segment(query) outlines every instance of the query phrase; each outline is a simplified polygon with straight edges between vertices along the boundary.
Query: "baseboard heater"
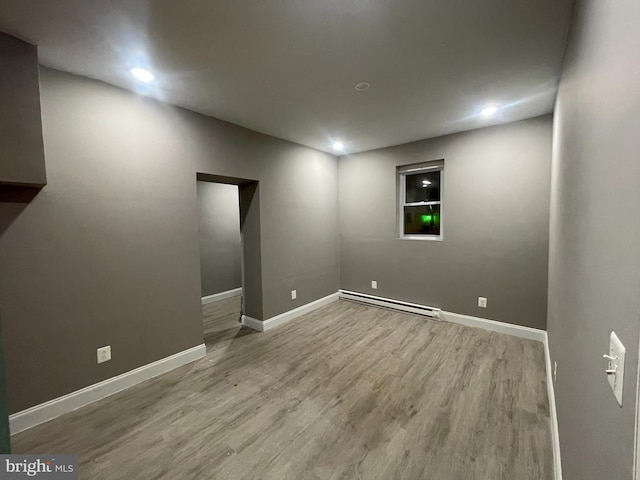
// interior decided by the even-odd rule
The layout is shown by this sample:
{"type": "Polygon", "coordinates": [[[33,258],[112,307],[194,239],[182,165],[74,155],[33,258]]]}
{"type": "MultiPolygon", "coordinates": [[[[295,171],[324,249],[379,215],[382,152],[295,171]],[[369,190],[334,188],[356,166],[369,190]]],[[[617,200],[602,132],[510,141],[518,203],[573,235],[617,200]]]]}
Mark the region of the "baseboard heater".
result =
{"type": "Polygon", "coordinates": [[[364,303],[392,309],[421,315],[435,319],[440,319],[440,314],[441,310],[437,308],[396,300],[345,290],[340,290],[339,295],[341,299],[364,303]]]}

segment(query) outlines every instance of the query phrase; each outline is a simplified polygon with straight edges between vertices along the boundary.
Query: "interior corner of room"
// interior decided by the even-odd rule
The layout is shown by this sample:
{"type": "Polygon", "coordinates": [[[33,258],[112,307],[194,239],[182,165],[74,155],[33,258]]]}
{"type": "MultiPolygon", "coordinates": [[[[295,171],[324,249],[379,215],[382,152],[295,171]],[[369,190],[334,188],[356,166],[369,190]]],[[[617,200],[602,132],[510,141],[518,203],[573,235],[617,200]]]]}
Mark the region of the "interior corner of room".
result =
{"type": "MultiPolygon", "coordinates": [[[[594,479],[639,480],[640,222],[640,4],[634,0],[523,1],[509,7],[492,0],[487,8],[434,5],[296,5],[294,1],[266,7],[264,25],[241,6],[219,5],[221,33],[196,25],[192,38],[212,39],[210,52],[167,35],[177,45],[154,44],[158,71],[119,71],[87,61],[91,35],[85,25],[72,35],[62,27],[83,11],[77,1],[60,1],[60,13],[49,20],[12,0],[0,7],[0,453],[46,453],[77,448],[82,475],[110,478],[108,468],[126,455],[115,438],[121,434],[150,461],[184,443],[220,460],[218,474],[308,477],[419,478],[428,470],[442,480],[458,478],[594,479]],[[422,18],[455,18],[465,22],[507,9],[516,27],[492,16],[494,35],[478,26],[450,45],[426,40],[429,32],[414,22],[422,18]],[[355,72],[347,69],[356,53],[343,54],[345,19],[360,16],[375,54],[355,72]],[[316,63],[302,56],[281,24],[300,25],[299,40],[313,54],[315,31],[336,58],[318,54],[316,63]],[[252,25],[262,49],[247,43],[233,55],[219,35],[231,37],[252,25]],[[500,75],[476,61],[475,41],[497,46],[488,57],[500,75]],[[116,425],[102,440],[83,436],[108,421],[116,425]],[[423,50],[441,71],[414,70],[423,50]],[[215,61],[229,69],[197,68],[188,61],[215,61]],[[322,76],[334,62],[341,67],[331,80],[322,76]],[[290,73],[286,89],[275,81],[286,68],[290,73]],[[456,74],[439,57],[455,58],[456,74]],[[331,27],[314,23],[325,16],[336,21],[331,27]],[[154,433],[157,443],[143,437],[142,426],[154,433]],[[482,92],[493,92],[484,104],[476,101],[482,92]],[[423,99],[420,90],[436,89],[423,99]]],[[[159,35],[174,22],[195,21],[195,10],[159,4],[149,8],[149,31],[159,35]]],[[[153,474],[131,459],[119,467],[139,479],[153,474]]],[[[200,479],[210,474],[202,464],[188,463],[200,479]]],[[[104,16],[100,28],[112,27],[116,17],[104,16]]],[[[185,473],[162,463],[175,478],[185,473]]],[[[142,15],[130,5],[126,15],[142,15]]]]}

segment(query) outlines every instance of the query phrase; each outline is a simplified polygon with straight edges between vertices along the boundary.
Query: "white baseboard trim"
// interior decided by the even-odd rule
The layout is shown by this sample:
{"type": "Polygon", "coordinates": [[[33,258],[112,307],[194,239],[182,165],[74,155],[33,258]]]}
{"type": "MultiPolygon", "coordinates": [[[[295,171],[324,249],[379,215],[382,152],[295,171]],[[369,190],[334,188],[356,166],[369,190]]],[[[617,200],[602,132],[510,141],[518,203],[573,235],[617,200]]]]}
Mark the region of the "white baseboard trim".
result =
{"type": "Polygon", "coordinates": [[[557,413],[554,388],[553,369],[551,362],[547,331],[545,333],[544,346],[546,367],[547,385],[549,404],[549,410],[551,434],[554,468],[554,480],[562,480],[562,472],[561,457],[559,437],[559,431],[557,413]]]}
{"type": "Polygon", "coordinates": [[[538,341],[544,343],[546,340],[546,332],[543,330],[502,322],[487,319],[483,318],[442,311],[441,316],[442,320],[467,326],[474,327],[531,340],[538,341]]]}
{"type": "Polygon", "coordinates": [[[232,297],[242,295],[242,287],[234,289],[203,297],[202,297],[201,301],[202,305],[204,305],[215,302],[232,297]]]}
{"type": "Polygon", "coordinates": [[[322,307],[338,300],[340,293],[336,292],[327,296],[301,306],[289,311],[263,321],[258,320],[243,314],[242,321],[243,325],[261,332],[270,330],[290,321],[298,317],[311,312],[322,307]]]}
{"type": "Polygon", "coordinates": [[[12,435],[18,433],[116,393],[142,382],[201,358],[207,353],[204,343],[194,347],[95,384],[16,413],[9,416],[10,430],[12,435]]]}
{"type": "Polygon", "coordinates": [[[241,324],[251,329],[261,332],[265,331],[264,326],[264,322],[262,321],[246,315],[242,315],[241,324]]]}

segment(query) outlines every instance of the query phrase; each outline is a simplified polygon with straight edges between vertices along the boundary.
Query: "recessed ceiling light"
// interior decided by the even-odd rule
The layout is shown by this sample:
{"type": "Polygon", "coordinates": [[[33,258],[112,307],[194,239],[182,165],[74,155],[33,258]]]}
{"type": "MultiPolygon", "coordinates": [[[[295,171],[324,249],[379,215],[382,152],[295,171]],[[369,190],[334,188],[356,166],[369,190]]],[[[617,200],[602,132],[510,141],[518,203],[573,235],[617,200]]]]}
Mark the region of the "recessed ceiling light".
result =
{"type": "Polygon", "coordinates": [[[365,82],[359,82],[361,83],[357,83],[354,88],[355,88],[356,91],[364,91],[368,90],[371,86],[369,83],[365,82]]]}
{"type": "Polygon", "coordinates": [[[423,180],[422,182],[424,186],[430,185],[431,183],[431,182],[427,180],[423,180]]]}
{"type": "Polygon", "coordinates": [[[337,151],[341,151],[344,149],[344,145],[343,143],[339,141],[335,141],[333,144],[333,149],[337,151]]]}
{"type": "Polygon", "coordinates": [[[491,116],[497,112],[498,108],[499,107],[493,106],[487,106],[481,111],[481,115],[486,117],[491,116]]]}
{"type": "Polygon", "coordinates": [[[144,83],[149,83],[155,79],[153,78],[155,78],[153,74],[147,70],[143,68],[136,67],[136,68],[131,69],[130,72],[135,78],[144,83]]]}

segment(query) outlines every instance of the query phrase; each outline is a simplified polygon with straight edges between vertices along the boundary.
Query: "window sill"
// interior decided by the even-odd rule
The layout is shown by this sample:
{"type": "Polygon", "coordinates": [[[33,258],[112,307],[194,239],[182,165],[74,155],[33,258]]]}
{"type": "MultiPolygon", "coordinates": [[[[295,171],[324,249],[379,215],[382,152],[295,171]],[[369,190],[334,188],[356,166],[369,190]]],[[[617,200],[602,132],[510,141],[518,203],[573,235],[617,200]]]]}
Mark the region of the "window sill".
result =
{"type": "Polygon", "coordinates": [[[425,236],[413,235],[407,235],[403,236],[397,237],[398,240],[408,240],[429,241],[443,241],[443,239],[442,235],[438,236],[429,236],[423,235],[425,236]]]}

